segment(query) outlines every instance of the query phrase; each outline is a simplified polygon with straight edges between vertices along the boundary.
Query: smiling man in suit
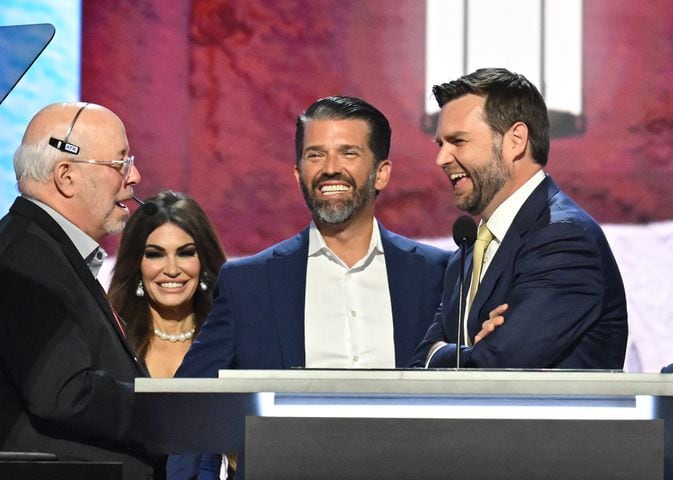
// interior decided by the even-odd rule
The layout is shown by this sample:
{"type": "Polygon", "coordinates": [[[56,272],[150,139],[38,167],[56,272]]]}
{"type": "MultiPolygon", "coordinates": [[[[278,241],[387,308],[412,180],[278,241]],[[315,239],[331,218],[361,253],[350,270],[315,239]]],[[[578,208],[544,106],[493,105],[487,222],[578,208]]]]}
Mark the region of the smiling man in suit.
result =
{"type": "Polygon", "coordinates": [[[388,158],[391,132],[388,122],[381,112],[363,100],[351,97],[329,97],[316,101],[297,119],[295,176],[313,217],[311,224],[299,234],[251,257],[228,262],[222,267],[216,287],[214,307],[178,372],[178,376],[216,376],[219,368],[276,369],[298,367],[323,368],[392,368],[405,366],[428,326],[440,298],[447,254],[439,249],[418,243],[388,231],[374,217],[375,197],[388,185],[392,165],[388,158]]]}
{"type": "Polygon", "coordinates": [[[20,195],[0,223],[0,323],[5,341],[0,351],[0,448],[5,451],[39,451],[57,454],[59,459],[122,462],[124,479],[145,479],[153,476],[153,459],[145,455],[143,442],[133,414],[133,379],[146,374],[126,341],[122,323],[109,306],[102,288],[95,278],[105,255],[99,244],[106,235],[121,232],[130,215],[125,203],[132,198],[134,185],[141,180],[133,161],[123,123],[113,112],[101,106],[82,103],[63,103],[46,106],[33,117],[14,156],[15,169],[20,195]]]}
{"type": "MultiPolygon", "coordinates": [[[[221,269],[217,283],[213,309],[177,373],[181,377],[216,377],[219,369],[284,369],[296,367],[323,368],[402,368],[410,359],[429,324],[442,292],[442,281],[448,256],[445,252],[389,232],[374,217],[376,195],[388,185],[392,166],[388,159],[391,131],[388,121],[380,111],[361,99],[350,97],[328,97],[316,101],[297,119],[295,176],[313,218],[311,224],[298,234],[251,257],[227,262],[221,269]]],[[[193,474],[181,472],[172,478],[193,478],[193,474]]]]}
{"type": "MultiPolygon", "coordinates": [[[[448,83],[434,87],[433,92],[441,108],[436,135],[439,151],[436,162],[446,173],[453,188],[456,205],[465,212],[482,217],[475,252],[481,242],[485,249],[482,262],[474,262],[477,269],[469,289],[462,341],[458,341],[458,286],[461,255],[454,255],[449,264],[441,307],[411,363],[415,366],[456,367],[458,348],[462,367],[489,368],[622,369],[627,337],[627,314],[623,283],[616,263],[602,230],[592,218],[560,190],[551,178],[543,172],[549,149],[549,122],[544,101],[537,89],[524,76],[501,69],[482,69],[448,83]]],[[[472,262],[471,249],[466,260],[472,262]]]]}

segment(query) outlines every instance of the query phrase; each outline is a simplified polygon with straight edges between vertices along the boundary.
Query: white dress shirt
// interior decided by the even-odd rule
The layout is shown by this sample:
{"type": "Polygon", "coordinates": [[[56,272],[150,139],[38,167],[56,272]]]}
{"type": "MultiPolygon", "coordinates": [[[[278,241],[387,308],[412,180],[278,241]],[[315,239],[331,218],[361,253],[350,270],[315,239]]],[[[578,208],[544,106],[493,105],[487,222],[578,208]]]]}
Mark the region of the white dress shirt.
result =
{"type": "MultiPolygon", "coordinates": [[[[544,171],[539,171],[497,207],[487,222],[486,225],[493,235],[493,239],[490,243],[484,254],[482,269],[480,273],[480,282],[484,276],[503,239],[519,211],[525,202],[539,184],[544,180],[545,176],[544,171]]],[[[481,220],[479,227],[484,223],[481,220]]],[[[470,285],[470,290],[472,289],[472,285],[470,285]]]]}
{"type": "Polygon", "coordinates": [[[368,252],[363,258],[350,268],[329,249],[317,228],[312,224],[310,228],[305,301],[305,359],[307,368],[395,368],[395,356],[392,311],[384,253],[377,222],[373,219],[373,231],[368,252]]]}

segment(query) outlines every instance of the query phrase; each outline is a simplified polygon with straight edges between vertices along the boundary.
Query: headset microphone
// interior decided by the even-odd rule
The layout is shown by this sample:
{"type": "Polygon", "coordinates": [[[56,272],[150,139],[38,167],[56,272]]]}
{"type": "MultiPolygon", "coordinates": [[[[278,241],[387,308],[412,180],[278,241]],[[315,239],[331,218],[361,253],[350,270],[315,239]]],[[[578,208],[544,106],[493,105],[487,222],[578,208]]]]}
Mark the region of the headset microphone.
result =
{"type": "Polygon", "coordinates": [[[158,206],[153,202],[144,202],[134,195],[132,196],[133,200],[137,202],[141,207],[144,213],[149,216],[155,215],[158,211],[158,206]]]}

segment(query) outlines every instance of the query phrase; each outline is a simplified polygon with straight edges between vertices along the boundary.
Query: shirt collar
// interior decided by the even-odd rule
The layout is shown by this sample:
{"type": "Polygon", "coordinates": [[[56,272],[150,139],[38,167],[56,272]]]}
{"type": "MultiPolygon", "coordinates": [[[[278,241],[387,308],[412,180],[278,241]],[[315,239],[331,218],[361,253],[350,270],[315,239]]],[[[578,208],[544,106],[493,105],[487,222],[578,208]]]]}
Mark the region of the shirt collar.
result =
{"type": "Polygon", "coordinates": [[[40,201],[30,197],[23,197],[25,198],[44,210],[64,231],[86,263],[94,276],[98,273],[107,254],[99,244],[75,225],[54,209],[48,205],[40,201]]]}
{"type": "MultiPolygon", "coordinates": [[[[337,257],[326,244],[324,238],[313,221],[312,220],[309,231],[308,257],[317,256],[329,252],[332,256],[337,257]]],[[[372,220],[373,224],[373,229],[369,247],[367,253],[363,258],[364,261],[374,253],[382,254],[384,251],[379,228],[378,223],[375,218],[372,220]]]]}
{"type": "Polygon", "coordinates": [[[535,189],[546,177],[544,172],[540,170],[529,179],[500,205],[496,209],[487,222],[487,226],[498,242],[501,242],[522,206],[535,189]]]}

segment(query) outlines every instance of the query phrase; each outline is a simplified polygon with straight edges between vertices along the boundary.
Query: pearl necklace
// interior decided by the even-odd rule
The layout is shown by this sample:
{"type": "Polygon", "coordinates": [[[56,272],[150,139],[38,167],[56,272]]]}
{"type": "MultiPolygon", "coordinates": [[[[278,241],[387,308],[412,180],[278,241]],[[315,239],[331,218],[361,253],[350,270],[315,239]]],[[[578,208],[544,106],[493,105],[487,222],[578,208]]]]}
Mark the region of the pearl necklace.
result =
{"type": "Polygon", "coordinates": [[[189,331],[181,333],[176,335],[167,333],[157,328],[154,328],[153,332],[155,336],[159,337],[162,340],[173,342],[184,342],[188,340],[192,339],[193,335],[195,332],[195,328],[193,328],[189,331]]]}

